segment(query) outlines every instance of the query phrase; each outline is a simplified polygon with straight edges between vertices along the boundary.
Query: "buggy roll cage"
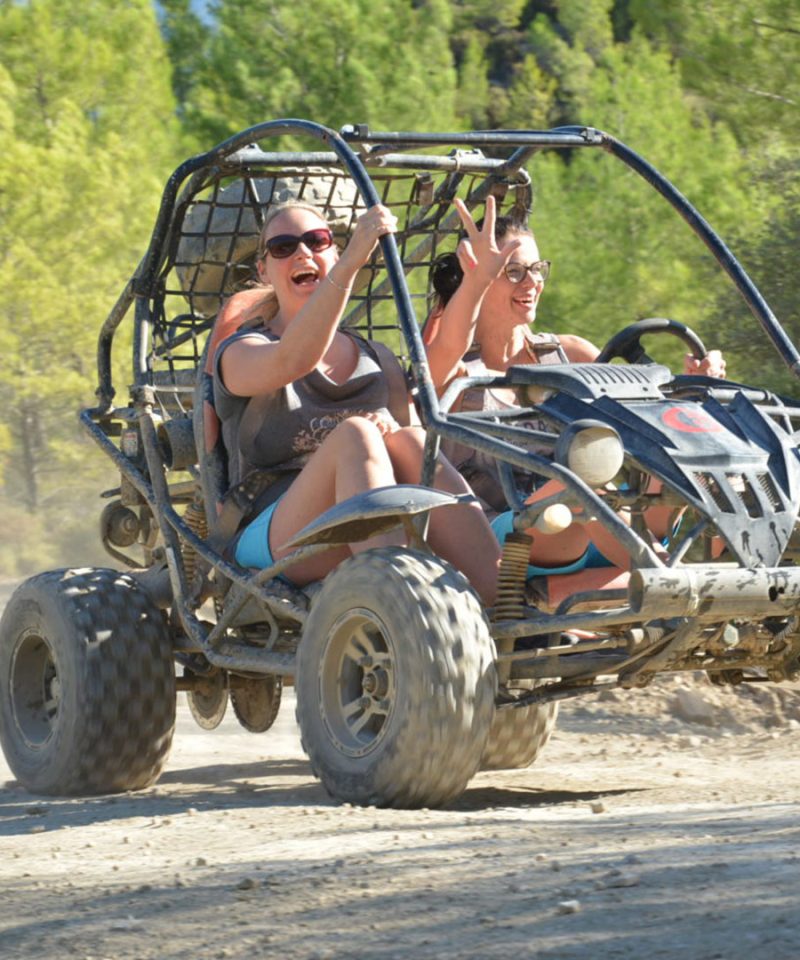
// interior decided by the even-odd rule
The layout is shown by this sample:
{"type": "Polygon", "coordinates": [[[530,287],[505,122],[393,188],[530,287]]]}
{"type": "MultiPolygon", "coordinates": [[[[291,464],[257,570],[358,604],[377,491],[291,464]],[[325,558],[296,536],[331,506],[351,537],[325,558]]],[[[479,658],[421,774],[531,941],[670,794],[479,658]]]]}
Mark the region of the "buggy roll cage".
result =
{"type": "MultiPolygon", "coordinates": [[[[133,297],[139,306],[150,295],[164,259],[179,188],[190,175],[214,166],[232,170],[270,163],[270,157],[253,144],[268,136],[307,134],[332,146],[334,153],[281,154],[281,163],[303,162],[324,165],[338,161],[348,172],[368,207],[381,202],[366,169],[370,166],[421,165],[419,157],[392,156],[390,151],[402,151],[417,147],[475,147],[515,148],[508,160],[494,165],[492,179],[500,180],[509,173],[516,173],[530,156],[541,148],[563,149],[597,147],[611,153],[653,186],[690,226],[726,272],[791,372],[800,379],[800,355],[752,280],[720,237],[680,191],[636,152],[609,134],[591,127],[567,126],[545,131],[494,131],[445,134],[405,132],[373,132],[365,125],[346,125],[338,132],[307,120],[285,119],[254,125],[179,165],[166,183],[148,251],[100,332],[97,353],[100,404],[95,412],[101,414],[113,400],[110,356],[113,336],[133,297]]],[[[419,387],[419,400],[423,422],[440,423],[436,395],[428,376],[424,350],[394,236],[381,237],[387,272],[396,303],[399,323],[409,349],[412,368],[419,387]]],[[[134,384],[146,383],[149,372],[142,348],[142,326],[150,321],[145,311],[137,309],[135,320],[138,365],[134,370],[134,384]]],[[[441,169],[448,169],[452,165],[442,156],[441,169]]],[[[425,156],[427,165],[437,158],[425,156]]]]}
{"type": "MultiPolygon", "coordinates": [[[[80,413],[83,424],[150,504],[160,508],[159,524],[167,542],[167,552],[178,553],[181,539],[223,574],[274,610],[275,602],[262,587],[264,576],[245,577],[191,530],[173,507],[163,470],[148,479],[108,437],[109,422],[114,416],[111,354],[114,335],[133,302],[134,311],[132,395],[136,404],[152,408],[154,383],[150,345],[156,320],[152,310],[164,272],[174,262],[179,238],[175,232],[176,220],[212,173],[217,179],[243,177],[287,166],[336,168],[348,174],[367,208],[382,201],[368,171],[392,168],[452,173],[476,172],[485,178],[467,197],[468,207],[480,203],[495,189],[501,191],[530,182],[523,166],[540,149],[600,148],[610,153],[642,177],[664,197],[702,241],[728,275],[791,372],[800,378],[800,356],[755,285],[723,241],[688,200],[646,160],[611,135],[590,127],[570,126],[544,131],[505,130],[458,133],[373,132],[365,125],[347,125],[338,132],[308,120],[284,119],[255,125],[179,165],[167,181],[148,249],[102,327],[97,341],[98,405],[80,413]],[[258,145],[263,139],[281,136],[316,137],[329,151],[267,153],[258,145]],[[507,159],[496,159],[473,151],[476,146],[510,153],[507,159]],[[449,155],[411,153],[415,149],[439,150],[446,147],[455,151],[449,155]]],[[[560,480],[569,493],[585,508],[594,511],[641,566],[658,568],[664,564],[586,484],[559,464],[513,445],[520,428],[480,419],[480,415],[451,414],[435,394],[396,236],[382,236],[380,250],[400,329],[407,351],[420,415],[427,432],[425,468],[421,483],[430,486],[436,452],[443,437],[492,455],[510,467],[560,480]]],[[[188,585],[180,563],[169,563],[170,577],[180,618],[201,649],[219,641],[230,616],[224,616],[206,637],[187,605],[188,585]]],[[[139,419],[148,461],[157,445],[154,427],[147,417],[139,419]]],[[[206,321],[193,317],[193,334],[211,329],[214,317],[206,321]]]]}

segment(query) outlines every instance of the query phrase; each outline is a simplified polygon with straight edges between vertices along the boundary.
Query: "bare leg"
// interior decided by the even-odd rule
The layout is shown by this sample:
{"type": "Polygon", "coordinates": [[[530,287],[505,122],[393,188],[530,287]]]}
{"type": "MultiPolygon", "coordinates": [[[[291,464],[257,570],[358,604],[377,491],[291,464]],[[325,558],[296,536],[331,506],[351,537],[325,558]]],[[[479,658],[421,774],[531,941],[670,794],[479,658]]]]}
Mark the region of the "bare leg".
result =
{"type": "MultiPolygon", "coordinates": [[[[289,552],[285,545],[301,529],[329,508],[349,497],[373,488],[392,485],[396,482],[391,462],[381,433],[374,423],[362,417],[353,417],[340,423],[326,438],[281,499],[273,515],[270,530],[270,545],[273,557],[279,559],[289,552]]],[[[401,544],[406,541],[402,531],[391,531],[359,544],[333,549],[290,567],[286,574],[296,583],[303,584],[323,577],[351,553],[370,547],[401,544]]]]}
{"type": "MultiPolygon", "coordinates": [[[[531,550],[531,563],[538,566],[559,566],[567,564],[582,557],[591,540],[614,565],[626,570],[630,564],[630,556],[603,524],[597,521],[590,521],[584,524],[574,523],[564,531],[554,534],[546,534],[534,529],[528,531],[533,537],[534,541],[531,550]]],[[[532,503],[559,492],[564,487],[556,480],[549,480],[527,499],[526,503],[532,503]]]]}
{"type": "MultiPolygon", "coordinates": [[[[419,482],[425,433],[417,428],[403,428],[384,437],[374,422],[362,417],[353,417],[339,424],[316,451],[280,501],[273,515],[270,532],[271,553],[277,560],[289,552],[285,545],[297,532],[333,505],[359,493],[398,482],[419,482]]],[[[434,551],[462,571],[487,605],[494,603],[500,548],[479,505],[475,503],[442,508],[432,511],[429,539],[434,551]]],[[[346,547],[337,548],[290,567],[286,572],[294,582],[301,584],[320,579],[351,553],[382,545],[398,545],[405,542],[403,531],[395,530],[346,547]]],[[[448,492],[469,493],[469,487],[449,463],[442,461],[436,472],[435,485],[448,492]]]]}
{"type": "MultiPolygon", "coordinates": [[[[492,606],[495,600],[498,568],[501,552],[499,545],[479,504],[476,502],[439,508],[431,511],[428,539],[433,551],[464,573],[485,604],[492,606]]],[[[398,483],[419,483],[424,449],[424,431],[417,427],[407,427],[385,436],[386,444],[398,483]]],[[[434,487],[454,494],[471,493],[467,483],[450,463],[442,457],[437,465],[434,478],[434,487]]]]}

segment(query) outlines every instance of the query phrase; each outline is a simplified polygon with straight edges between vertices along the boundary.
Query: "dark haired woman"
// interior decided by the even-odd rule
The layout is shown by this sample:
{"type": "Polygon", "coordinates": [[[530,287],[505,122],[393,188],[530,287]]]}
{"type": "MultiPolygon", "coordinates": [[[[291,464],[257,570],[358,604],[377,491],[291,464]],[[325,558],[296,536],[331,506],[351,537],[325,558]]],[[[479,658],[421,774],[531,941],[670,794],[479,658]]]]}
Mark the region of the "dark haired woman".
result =
{"type": "MultiPolygon", "coordinates": [[[[462,200],[455,200],[465,233],[455,255],[446,255],[432,264],[431,277],[435,300],[423,334],[432,378],[440,393],[458,376],[505,372],[511,365],[549,363],[593,362],[600,350],[582,336],[533,332],[531,328],[550,269],[550,261],[542,259],[534,236],[526,222],[510,217],[497,217],[494,198],[487,198],[483,223],[477,226],[462,200]]],[[[534,531],[529,576],[577,573],[586,567],[612,564],[625,569],[629,558],[599,522],[574,523],[557,534],[534,531]]],[[[493,463],[467,449],[444,447],[446,453],[482,499],[501,543],[513,524],[493,463]]],[[[517,405],[511,390],[480,390],[463,394],[463,409],[502,409],[517,405]]],[[[724,377],[725,363],[719,351],[711,351],[703,361],[686,357],[686,372],[724,377]]],[[[547,481],[532,494],[530,500],[543,499],[561,488],[556,481],[547,481]]],[[[584,587],[600,585],[609,575],[598,571],[593,584],[582,578],[584,587]]],[[[535,428],[547,430],[546,424],[533,423],[535,428]]]]}

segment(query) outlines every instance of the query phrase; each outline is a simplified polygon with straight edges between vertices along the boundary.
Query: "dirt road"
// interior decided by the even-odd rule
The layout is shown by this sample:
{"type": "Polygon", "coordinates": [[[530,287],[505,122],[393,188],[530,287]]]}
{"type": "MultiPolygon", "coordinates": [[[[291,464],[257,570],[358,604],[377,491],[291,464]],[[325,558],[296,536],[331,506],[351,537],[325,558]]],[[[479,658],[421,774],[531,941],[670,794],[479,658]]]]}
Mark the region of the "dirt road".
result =
{"type": "Polygon", "coordinates": [[[242,731],[231,714],[212,734],[195,727],[181,699],[179,724],[169,766],[156,787],[140,794],[87,800],[55,800],[32,797],[18,788],[5,765],[0,770],[0,954],[5,960],[67,957],[124,960],[278,957],[282,960],[426,958],[679,958],[683,960],[788,960],[800,957],[800,915],[795,898],[800,869],[800,764],[797,760],[800,696],[797,688],[753,687],[735,694],[683,679],[625,697],[611,693],[562,708],[558,731],[535,767],[522,772],[479,774],[458,804],[445,811],[394,811],[336,805],[312,778],[294,729],[292,695],[287,695],[275,729],[258,737],[242,731]]]}

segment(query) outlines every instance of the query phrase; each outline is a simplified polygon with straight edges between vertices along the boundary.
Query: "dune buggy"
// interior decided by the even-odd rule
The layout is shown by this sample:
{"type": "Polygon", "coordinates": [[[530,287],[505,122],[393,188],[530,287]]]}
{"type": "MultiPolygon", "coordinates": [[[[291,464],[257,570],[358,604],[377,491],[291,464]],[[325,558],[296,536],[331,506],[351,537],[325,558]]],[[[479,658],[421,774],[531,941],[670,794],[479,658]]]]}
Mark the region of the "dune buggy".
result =
{"type": "Polygon", "coordinates": [[[264,733],[275,720],[285,682],[295,684],[300,735],[314,772],[332,795],[345,801],[396,806],[441,805],[455,800],[478,770],[529,766],[550,737],[559,700],[609,687],[638,688],[667,671],[705,671],[714,683],[786,680],[800,671],[800,573],[795,565],[800,479],[796,428],[800,403],[741,383],[678,375],[649,359],[640,342],[644,334],[677,334],[701,357],[704,345],[689,329],[669,320],[645,320],[624,329],[607,344],[598,364],[516,366],[500,378],[461,378],[439,400],[431,383],[418,326],[425,313],[428,268],[437,254],[454,248],[459,228],[454,197],[475,208],[492,194],[502,210],[531,208],[530,159],[541,149],[604,151],[642,176],[672,205],[716,257],[789,367],[797,371],[800,357],[755,287],[718,236],[668,181],[616,138],[592,128],[450,134],[376,133],[361,125],[335,131],[307,121],[283,120],[258,124],[179,166],[166,185],[149,248],[99,332],[97,404],[81,413],[82,424],[120,471],[119,487],[105,492],[100,534],[115,568],[57,570],[34,577],[17,588],[0,624],[1,735],[8,763],[25,788],[45,794],[95,793],[142,788],[158,778],[174,733],[176,690],[184,690],[197,723],[213,729],[230,703],[243,727],[264,733]],[[209,357],[222,332],[213,325],[223,299],[251,280],[259,226],[271,204],[293,197],[317,203],[343,242],[364,207],[383,201],[398,215],[399,227],[361,272],[344,322],[389,344],[404,360],[426,433],[426,463],[418,485],[379,490],[340,504],[296,536],[290,557],[260,572],[240,568],[224,556],[218,528],[229,477],[210,390],[209,357]],[[485,610],[463,578],[426,547],[426,517],[453,498],[430,488],[434,459],[442,439],[455,440],[495,458],[519,536],[507,539],[495,608],[485,610]],[[561,481],[560,502],[600,519],[631,557],[630,581],[623,589],[576,593],[551,610],[533,603],[526,591],[527,529],[552,502],[526,505],[520,473],[561,481]],[[340,565],[321,583],[295,590],[278,577],[293,560],[402,525],[409,546],[366,551],[340,565]],[[463,390],[481,384],[514,388],[520,407],[491,414],[452,412],[463,390]],[[683,516],[664,546],[656,550],[643,516],[658,504],[683,516]],[[112,346],[121,343],[133,356],[129,398],[120,405],[113,385],[112,346]],[[269,149],[285,134],[312,144],[307,151],[269,149]],[[548,427],[536,435],[539,454],[528,450],[532,413],[548,427]]]}

